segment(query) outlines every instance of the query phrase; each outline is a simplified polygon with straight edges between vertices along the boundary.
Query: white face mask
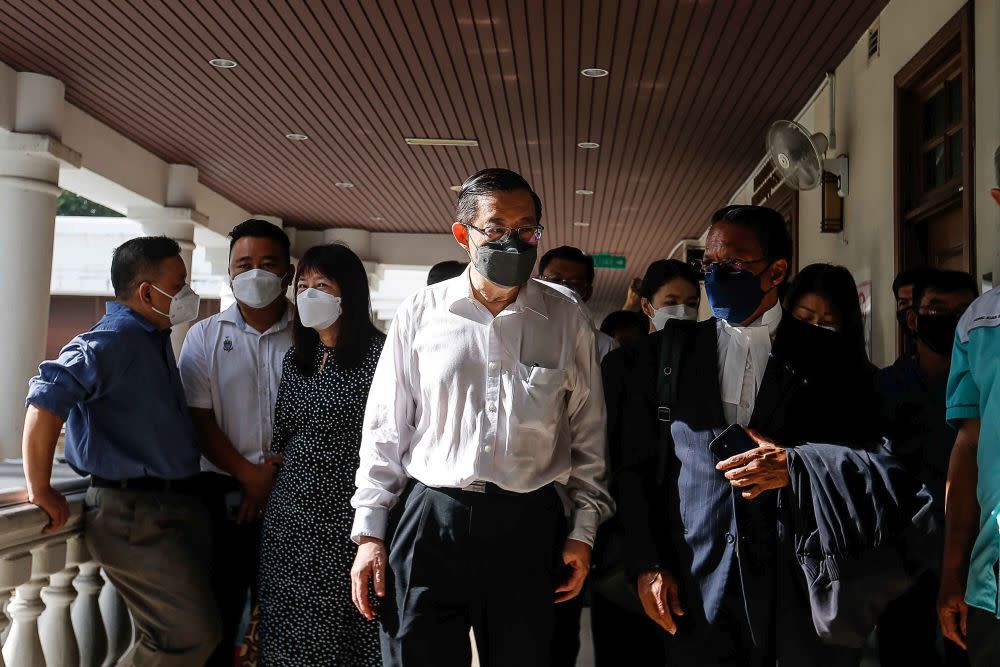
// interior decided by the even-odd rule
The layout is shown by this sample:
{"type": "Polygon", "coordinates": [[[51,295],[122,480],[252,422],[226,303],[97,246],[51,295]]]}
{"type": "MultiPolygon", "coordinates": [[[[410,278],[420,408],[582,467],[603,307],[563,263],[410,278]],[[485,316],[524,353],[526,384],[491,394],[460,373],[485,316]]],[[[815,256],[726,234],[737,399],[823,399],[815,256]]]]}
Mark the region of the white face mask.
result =
{"type": "Polygon", "coordinates": [[[652,320],[654,328],[658,331],[662,330],[668,320],[673,319],[688,320],[693,321],[697,319],[698,313],[698,309],[684,304],[677,304],[653,310],[653,315],[652,320]]]}
{"type": "Polygon", "coordinates": [[[253,309],[263,308],[273,303],[282,293],[282,278],[269,271],[261,269],[253,269],[239,274],[230,280],[234,297],[241,303],[253,309]]]}
{"type": "Polygon", "coordinates": [[[332,326],[339,318],[342,312],[341,303],[341,298],[314,288],[307,288],[297,295],[296,301],[298,317],[303,326],[320,331],[332,326]]]}
{"type": "Polygon", "coordinates": [[[175,295],[171,296],[156,286],[151,284],[152,288],[171,299],[171,305],[168,313],[164,313],[153,307],[154,312],[169,318],[171,326],[175,326],[189,322],[197,318],[200,305],[200,297],[186,283],[175,295]]]}

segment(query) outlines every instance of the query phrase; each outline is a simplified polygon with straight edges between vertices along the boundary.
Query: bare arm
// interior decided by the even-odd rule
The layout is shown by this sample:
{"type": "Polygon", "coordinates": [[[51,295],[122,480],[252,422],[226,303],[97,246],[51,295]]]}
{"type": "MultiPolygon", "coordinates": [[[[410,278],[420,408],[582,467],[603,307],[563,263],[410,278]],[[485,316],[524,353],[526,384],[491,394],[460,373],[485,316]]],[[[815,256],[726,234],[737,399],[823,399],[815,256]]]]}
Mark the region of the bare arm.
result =
{"type": "Polygon", "coordinates": [[[266,503],[273,485],[276,472],[274,465],[267,463],[255,464],[248,461],[240,454],[217,424],[214,413],[211,409],[191,408],[192,418],[198,433],[198,442],[203,454],[210,462],[231,475],[244,486],[245,496],[237,515],[237,523],[252,521],[262,510],[266,503]]]}
{"type": "Polygon", "coordinates": [[[55,448],[64,422],[60,417],[44,409],[29,404],[26,415],[22,445],[23,464],[29,501],[45,511],[50,520],[43,532],[54,532],[63,526],[69,518],[68,504],[64,497],[51,487],[51,478],[55,448]]]}
{"type": "Polygon", "coordinates": [[[945,542],[942,566],[942,578],[938,606],[939,617],[944,635],[964,648],[967,610],[964,600],[968,566],[973,545],[979,531],[979,508],[977,496],[978,469],[977,460],[980,420],[972,418],[963,421],[951,454],[946,489],[946,511],[945,542]]]}

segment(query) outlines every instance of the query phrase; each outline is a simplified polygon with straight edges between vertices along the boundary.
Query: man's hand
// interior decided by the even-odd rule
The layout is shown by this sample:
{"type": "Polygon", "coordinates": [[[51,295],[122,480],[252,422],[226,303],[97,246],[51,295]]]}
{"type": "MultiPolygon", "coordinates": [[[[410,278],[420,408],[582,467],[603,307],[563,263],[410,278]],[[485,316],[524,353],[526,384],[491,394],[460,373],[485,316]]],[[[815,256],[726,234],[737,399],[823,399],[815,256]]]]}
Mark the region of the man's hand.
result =
{"type": "Polygon", "coordinates": [[[239,480],[244,489],[244,498],[238,510],[236,520],[238,524],[249,523],[262,514],[272,489],[277,472],[276,464],[281,462],[279,458],[274,460],[258,464],[248,464],[240,476],[239,480]]]}
{"type": "Polygon", "coordinates": [[[964,600],[965,587],[959,577],[953,574],[943,573],[937,604],[938,617],[944,637],[950,640],[965,650],[966,648],[968,606],[964,600]]]}
{"type": "Polygon", "coordinates": [[[566,539],[562,555],[563,562],[570,567],[572,571],[567,581],[556,589],[555,603],[561,603],[571,600],[580,593],[590,568],[591,555],[592,549],[590,545],[574,539],[566,539]]]}
{"type": "Polygon", "coordinates": [[[383,540],[372,537],[362,537],[351,572],[351,580],[352,600],[359,611],[367,620],[375,620],[374,606],[369,598],[369,582],[373,579],[375,592],[378,597],[385,597],[385,571],[387,560],[387,551],[383,540]]]}
{"type": "Polygon", "coordinates": [[[29,493],[29,501],[44,511],[49,516],[49,522],[43,530],[42,533],[52,533],[62,528],[69,519],[70,512],[68,504],[64,496],[50,487],[46,487],[37,493],[29,493]]]}
{"type": "Polygon", "coordinates": [[[672,574],[665,570],[652,570],[641,573],[638,579],[637,589],[644,611],[648,616],[667,632],[672,635],[676,634],[678,628],[674,617],[685,615],[680,603],[678,584],[672,574]]]}
{"type": "Polygon", "coordinates": [[[629,286],[625,302],[622,309],[628,311],[641,311],[641,298],[640,293],[642,281],[642,278],[636,277],[631,282],[629,286]]]}
{"type": "Polygon", "coordinates": [[[731,457],[718,463],[716,469],[725,472],[725,477],[735,489],[742,489],[742,498],[753,499],[765,491],[782,488],[790,484],[790,478],[787,467],[787,453],[783,448],[752,430],[746,431],[759,447],[731,457]]]}

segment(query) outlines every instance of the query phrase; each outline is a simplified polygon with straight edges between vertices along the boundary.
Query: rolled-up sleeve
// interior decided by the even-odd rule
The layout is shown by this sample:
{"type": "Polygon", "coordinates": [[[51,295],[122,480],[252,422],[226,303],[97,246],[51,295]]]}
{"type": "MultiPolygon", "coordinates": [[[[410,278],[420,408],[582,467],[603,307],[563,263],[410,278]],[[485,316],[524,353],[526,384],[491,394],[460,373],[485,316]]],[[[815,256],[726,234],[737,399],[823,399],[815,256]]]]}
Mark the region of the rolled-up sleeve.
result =
{"type": "Polygon", "coordinates": [[[356,511],[351,536],[356,543],[364,535],[385,540],[389,512],[405,489],[407,478],[401,461],[410,444],[414,430],[415,400],[407,367],[410,357],[408,316],[403,305],[390,325],[386,340],[375,371],[366,407],[360,449],[360,464],[356,476],[356,490],[351,502],[356,511]]]}
{"type": "Polygon", "coordinates": [[[573,353],[575,370],[567,411],[571,441],[571,470],[567,488],[573,508],[569,538],[593,545],[599,525],[613,514],[613,505],[607,488],[606,443],[606,413],[601,370],[598,362],[593,329],[581,326],[577,337],[573,353]]]}
{"type": "Polygon", "coordinates": [[[188,404],[191,408],[210,409],[214,408],[211,389],[210,365],[207,355],[205,340],[206,326],[202,323],[196,323],[186,334],[180,357],[178,363],[178,367],[188,404]]]}
{"type": "Polygon", "coordinates": [[[44,361],[39,368],[39,374],[30,380],[26,399],[26,403],[53,413],[65,421],[73,407],[99,393],[103,378],[107,378],[111,369],[102,367],[102,363],[107,366],[107,355],[101,355],[102,343],[102,336],[78,336],[63,348],[58,358],[54,360],[44,361]]]}
{"type": "Polygon", "coordinates": [[[961,420],[980,417],[980,390],[972,374],[969,361],[968,350],[969,342],[967,338],[963,341],[959,335],[955,341],[953,349],[951,367],[947,388],[946,409],[946,418],[951,425],[956,427],[961,420]]]}

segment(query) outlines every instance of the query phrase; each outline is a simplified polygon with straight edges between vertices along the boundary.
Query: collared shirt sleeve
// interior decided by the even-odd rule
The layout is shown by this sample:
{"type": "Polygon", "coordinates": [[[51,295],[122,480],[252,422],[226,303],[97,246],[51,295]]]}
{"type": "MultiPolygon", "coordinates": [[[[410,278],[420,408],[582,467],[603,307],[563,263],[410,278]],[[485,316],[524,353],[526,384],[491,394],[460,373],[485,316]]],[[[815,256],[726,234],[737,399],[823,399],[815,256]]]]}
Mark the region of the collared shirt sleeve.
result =
{"type": "Polygon", "coordinates": [[[39,368],[39,374],[30,380],[26,403],[46,410],[66,421],[73,407],[101,394],[120,373],[121,367],[127,365],[126,356],[120,351],[116,354],[112,333],[105,331],[93,331],[78,336],[65,346],[56,360],[44,361],[39,368]]]}
{"type": "Polygon", "coordinates": [[[409,368],[410,356],[410,339],[409,314],[405,303],[399,310],[389,328],[386,341],[379,359],[370,389],[362,431],[359,468],[356,475],[356,491],[351,502],[356,511],[351,536],[356,543],[364,536],[386,539],[388,513],[405,489],[407,477],[402,464],[403,456],[408,449],[415,427],[415,393],[409,368]]]}
{"type": "Polygon", "coordinates": [[[178,366],[188,405],[193,408],[204,409],[212,409],[214,405],[211,390],[211,368],[206,347],[205,335],[207,327],[200,323],[191,327],[186,335],[178,363],[178,366]]]}
{"type": "Polygon", "coordinates": [[[951,367],[948,383],[946,398],[946,418],[951,425],[956,427],[961,420],[980,417],[980,390],[971,372],[969,356],[969,338],[963,339],[957,335],[953,348],[951,367]]]}
{"type": "Polygon", "coordinates": [[[593,329],[580,326],[573,353],[574,368],[567,410],[571,443],[571,470],[567,488],[573,508],[569,538],[593,545],[598,526],[614,512],[607,486],[606,455],[606,408],[604,398],[602,376],[598,360],[593,329]]]}

